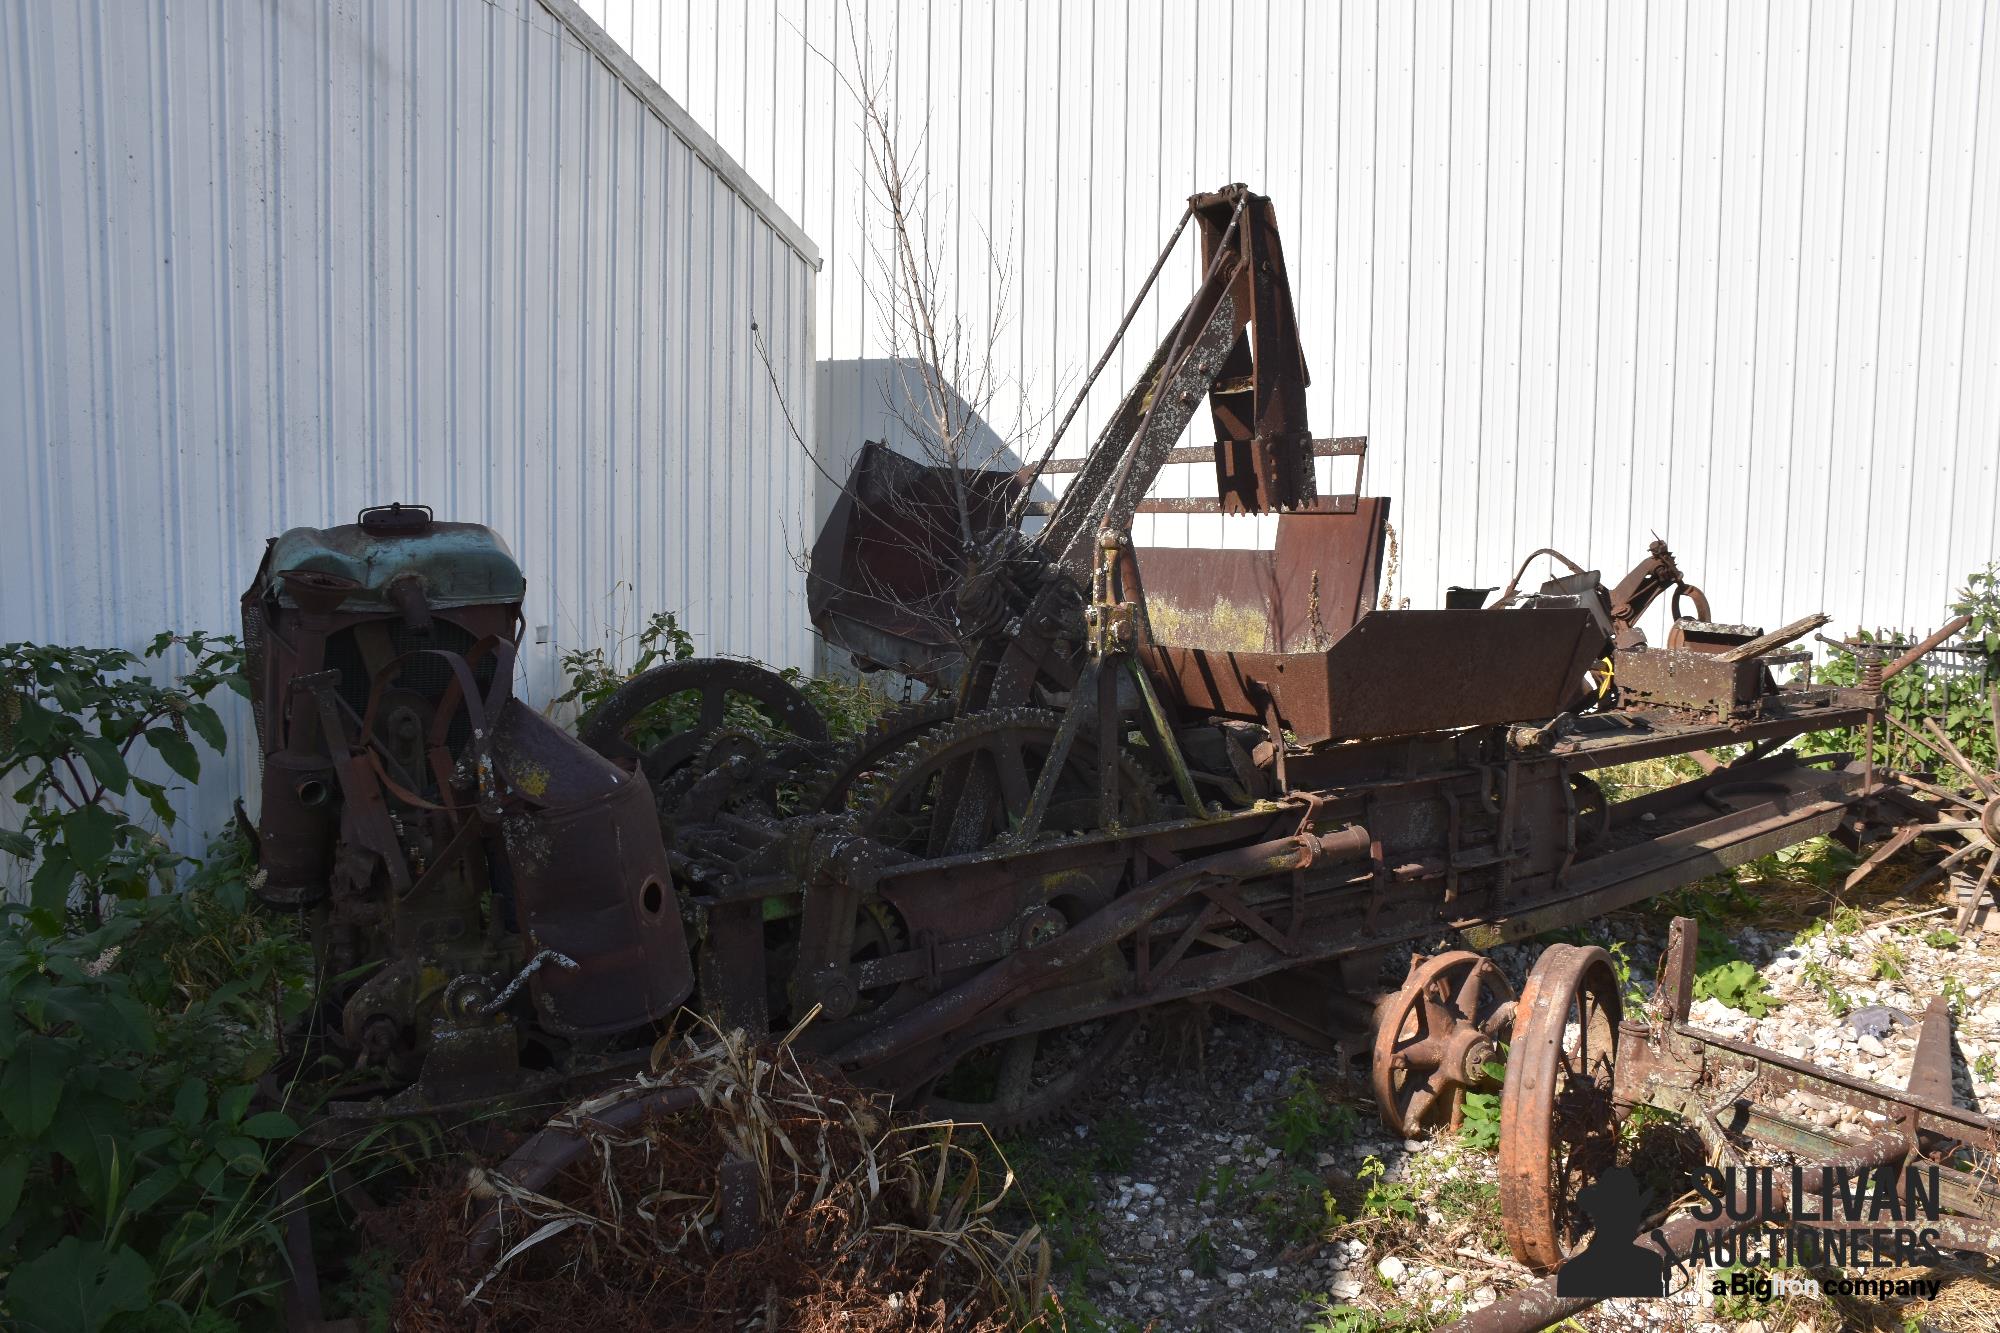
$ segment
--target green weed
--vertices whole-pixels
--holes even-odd
[[[1209,1279],[1215,1278],[1220,1270],[1220,1257],[1216,1242],[1208,1229],[1202,1228],[1190,1238],[1187,1245],[1187,1256],[1190,1268],[1198,1277]]]
[[[1370,1154],[1357,1172],[1357,1179],[1366,1186],[1362,1204],[1364,1216],[1414,1221],[1417,1215],[1415,1200],[1408,1184],[1402,1181],[1392,1181],[1386,1178],[1386,1167],[1379,1157]]]
[[[1261,1172],[1247,1184],[1252,1197],[1251,1210],[1269,1239],[1288,1245],[1297,1245],[1317,1238],[1345,1221],[1332,1194],[1318,1175],[1302,1168],[1280,1171],[1274,1168]]]
[[[1464,1098],[1460,1138],[1467,1147],[1486,1153],[1497,1151],[1500,1139],[1500,1093],[1468,1091]]]
[[[1097,1120],[1091,1127],[1092,1161],[1095,1170],[1102,1172],[1123,1172],[1129,1170],[1148,1134],[1147,1128],[1136,1116],[1126,1111],[1119,1111]]]
[[[1330,1297],[1322,1297],[1305,1328],[1306,1333],[1421,1333],[1437,1326],[1437,1321],[1425,1315],[1406,1310],[1374,1310],[1336,1301]]]
[[[1234,1164],[1223,1164],[1206,1173],[1196,1187],[1195,1198],[1198,1203],[1212,1199],[1219,1201],[1229,1198],[1234,1194],[1238,1170]]]
[[[1832,972],[1824,965],[1815,961],[1807,961],[1802,968],[1803,978],[1820,993],[1830,1013],[1837,1018],[1844,1017],[1853,1010],[1852,1000],[1839,987]]]
[[[1270,1115],[1266,1124],[1266,1138],[1292,1159],[1352,1140],[1359,1123],[1358,1115],[1351,1107],[1329,1100],[1313,1080],[1302,1074],[1294,1074],[1287,1087],[1287,1094]]]

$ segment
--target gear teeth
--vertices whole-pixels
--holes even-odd
[[[869,833],[870,816],[885,813],[906,784],[933,762],[944,758],[964,743],[996,730],[1022,727],[1044,730],[1052,737],[1062,724],[1061,712],[1029,706],[983,710],[959,717],[919,737],[886,759],[856,790],[852,806],[858,812],[860,832]],[[1134,791],[1151,794],[1153,784],[1141,765],[1121,748],[1119,760],[1126,785]],[[1075,745],[1087,751],[1095,749],[1089,738],[1080,736]]]
[[[954,700],[935,698],[894,708],[881,715],[861,734],[836,750],[814,778],[804,784],[805,790],[799,809],[833,813],[845,808],[858,783],[903,745],[952,719],[956,712]]]
[[[954,719],[902,747],[887,758],[856,790],[853,806],[862,812],[865,831],[867,814],[881,812],[901,786],[933,760],[942,759],[963,742],[994,730],[1041,723],[1053,730],[1060,726],[1061,716],[1053,711],[1028,708],[988,709]]]

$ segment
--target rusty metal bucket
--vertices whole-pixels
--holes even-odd
[[[1348,737],[1395,735],[1552,717],[1575,702],[1584,670],[1604,649],[1589,613],[1582,610],[1375,610],[1389,500],[1364,497],[1352,513],[1300,512],[1280,516],[1274,550],[1140,548],[1138,555],[1154,643],[1143,652],[1165,700],[1188,713],[1278,723],[1307,746]]]
[[[953,678],[963,659],[954,632],[953,596],[962,559],[957,508],[948,470],[908,459],[879,442],[867,442],[856,456],[850,474],[812,549],[807,584],[808,615],[816,630],[829,642],[852,653],[863,670],[888,669],[934,683]],[[1012,471],[966,470],[965,481],[972,528],[975,534],[1000,526],[1021,483]]]

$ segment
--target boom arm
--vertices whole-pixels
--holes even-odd
[[[1087,583],[1099,531],[1125,531],[1162,466],[1178,459],[1172,447],[1191,421],[1202,398],[1209,397],[1216,431],[1217,511],[1250,513],[1310,507],[1317,496],[1304,392],[1308,380],[1271,202],[1239,184],[1190,198],[1188,208],[1202,230],[1203,281],[1169,334],[1098,437],[1034,542],[1048,558]]]

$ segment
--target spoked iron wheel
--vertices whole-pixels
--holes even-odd
[[[1103,1072],[1116,1066],[1140,1028],[1140,1015],[1128,1013],[1101,1020],[1008,1037],[969,1052],[917,1100],[922,1113],[934,1118],[983,1123],[998,1136],[1045,1123],[1065,1111]]]
[[[1520,997],[1502,1096],[1499,1185],[1506,1231],[1515,1259],[1540,1272],[1553,1269],[1582,1247],[1588,1230],[1576,1206],[1577,1194],[1615,1161],[1618,1130],[1613,1104],[1613,1071],[1622,1006],[1612,961],[1604,949],[1557,944],[1542,953]]]
[[[827,724],[804,695],[778,674],[752,663],[718,659],[692,659],[660,665],[632,677],[582,718],[576,731],[581,741],[609,759],[634,764],[658,793],[706,752],[711,743],[727,732],[773,730],[815,746],[829,742]]]
[[[1935,799],[1938,807],[1936,826],[1919,826],[1913,831],[1951,849],[1939,863],[1904,887],[1904,891],[1934,877],[1945,875],[1964,862],[1981,867],[1958,915],[1960,928],[1969,925],[1995,886],[1996,871],[2000,871],[2000,772],[1987,772],[1965,754],[1933,718],[1922,721],[1928,738],[1909,733],[1912,738],[1923,742],[1943,759],[1938,783],[1907,774],[1899,775],[1904,783]],[[2000,688],[1989,697],[1994,752],[2000,753]]]
[[[1459,1128],[1466,1090],[1494,1085],[1484,1066],[1496,1057],[1516,1014],[1514,992],[1494,962],[1472,951],[1452,951],[1427,960],[1414,958],[1406,984],[1380,1009],[1374,1049],[1372,1080],[1381,1118],[1390,1129],[1406,1139],[1441,1128]]]

